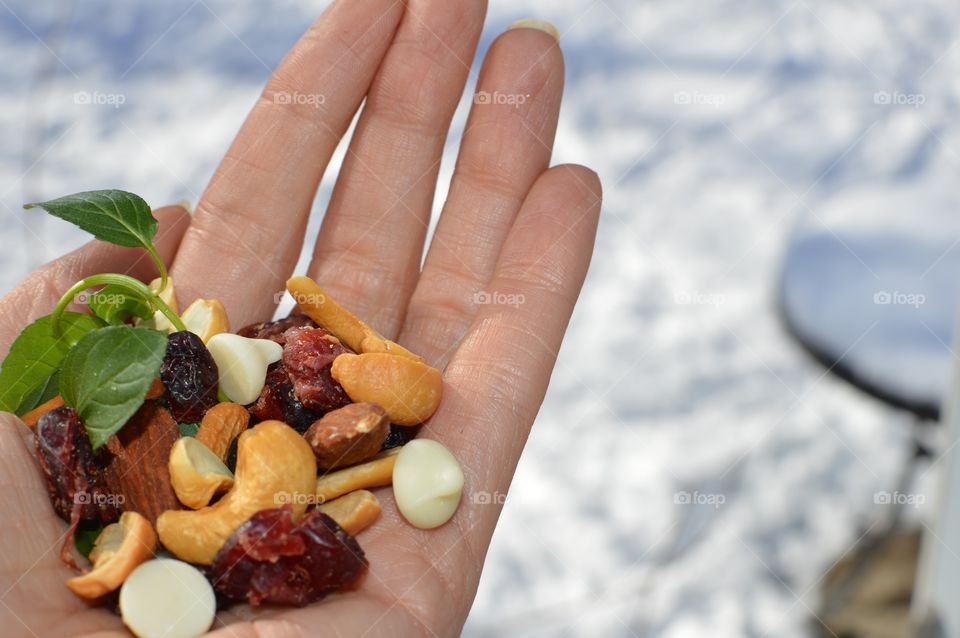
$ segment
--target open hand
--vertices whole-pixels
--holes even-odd
[[[524,28],[508,31],[492,44],[480,75],[475,102],[467,124],[448,196],[425,261],[421,263],[443,146],[451,116],[461,97],[484,19],[485,3],[477,0],[338,0],[300,40],[274,74],[217,171],[192,216],[178,206],[159,209],[158,249],[171,268],[182,305],[197,297],[219,298],[227,307],[233,328],[271,318],[277,292],[294,269],[321,174],[364,98],[366,102],[335,186],[307,272],[339,301],[382,332],[444,370],[444,400],[420,436],[442,441],[462,463],[467,482],[461,507],[450,523],[434,531],[417,530],[399,518],[389,490],[379,490],[384,516],[358,538],[370,561],[369,573],[358,590],[336,595],[308,608],[251,610],[241,605],[219,615],[214,635],[244,637],[330,635],[359,636],[456,635],[472,602],[501,505],[470,498],[473,493],[506,493],[531,425],[537,413],[590,258],[600,206],[600,185],[594,172],[576,165],[548,168],[563,86],[563,61],[557,42],[543,30]],[[54,514],[33,455],[32,434],[12,415],[0,415],[0,501],[4,515],[0,546],[0,625],[5,636],[126,635],[117,616],[82,602],[62,584],[72,573],[57,557],[67,526]],[[0,352],[30,320],[48,312],[73,282],[97,272],[126,272],[147,281],[156,274],[143,252],[93,242],[34,273],[0,302]]]

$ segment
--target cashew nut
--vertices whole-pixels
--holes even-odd
[[[89,556],[94,568],[88,573],[67,580],[66,584],[76,595],[89,599],[94,599],[120,587],[130,573],[140,564],[152,557],[156,548],[157,538],[148,520],[137,512],[130,511],[122,514],[118,522],[105,527],[96,540],[94,548]]]
[[[378,404],[386,410],[391,422],[400,425],[416,425],[424,422],[439,408],[442,392],[442,380],[440,371],[423,362],[388,353],[365,353],[361,354],[343,353],[334,359],[331,369],[332,378],[340,383],[353,402],[369,402]]]
[[[234,476],[215,453],[195,438],[187,436],[178,439],[171,449],[168,465],[173,489],[181,503],[193,509],[197,509],[207,505],[216,493],[228,490],[234,483]]]
[[[279,421],[265,421],[240,434],[234,487],[215,504],[195,511],[181,510],[165,511],[157,520],[157,529],[161,543],[180,559],[196,564],[209,565],[230,535],[257,511],[279,506],[278,495],[292,505],[294,517],[300,518],[316,490],[316,461],[313,451],[303,437],[289,426]]]

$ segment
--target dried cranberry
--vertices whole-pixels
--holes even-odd
[[[395,424],[391,424],[389,433],[380,450],[386,450],[402,446],[411,440],[415,438],[421,426],[400,426]]]
[[[194,423],[201,421],[204,414],[208,409],[217,403],[218,371],[215,361],[200,338],[192,332],[182,331],[170,334],[167,349],[160,371],[160,376],[166,388],[171,413],[177,421]]]
[[[322,414],[308,409],[296,398],[293,385],[282,362],[275,362],[268,369],[264,388],[258,400],[247,408],[258,420],[267,420],[274,419],[283,421],[301,433],[305,432]]]
[[[98,520],[106,524],[115,520],[120,516],[116,507],[117,500],[107,493],[100,466],[77,414],[71,407],[63,406],[50,411],[41,417],[36,427],[36,440],[39,462],[45,476],[50,499],[57,514],[67,522],[76,516],[78,520]]]
[[[332,592],[354,585],[367,568],[368,563],[357,541],[328,516],[317,510],[310,512],[298,524],[294,524],[290,506],[257,512],[231,535],[215,557],[210,573],[216,590],[230,599],[247,601],[252,605],[270,603],[301,606],[317,601]]]
[[[283,350],[283,362],[289,376],[293,383],[294,393],[306,408],[324,413],[351,403],[350,399],[340,384],[332,378],[331,367],[333,360],[340,354],[351,351],[336,338],[321,328],[294,328],[287,331],[284,336],[286,340]]]
[[[301,314],[292,314],[284,319],[268,322],[262,322],[245,326],[236,333],[242,336],[253,338],[271,339],[281,345],[285,345],[284,333],[291,328],[302,327],[316,327],[316,325],[308,316]]]

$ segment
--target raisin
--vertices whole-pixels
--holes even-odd
[[[304,516],[298,524],[294,523],[290,505],[257,512],[231,535],[214,559],[211,574],[216,591],[231,600],[245,600],[254,606],[267,603],[301,606],[317,601],[332,592],[353,586],[366,569],[368,562],[357,541],[327,515],[316,509]]]
[[[346,352],[352,352],[335,337],[322,328],[294,328],[287,331],[284,336],[286,343],[283,349],[283,363],[293,384],[295,397],[307,408],[323,413],[345,406],[351,402],[341,385],[332,378],[331,367],[333,360],[339,355]]]
[[[386,450],[402,446],[411,440],[415,438],[421,426],[400,426],[395,424],[391,424],[389,432],[380,450]]]
[[[247,407],[252,415],[261,421],[274,419],[283,421],[301,433],[305,432],[322,414],[305,408],[295,395],[293,384],[282,362],[277,362],[268,367],[264,388],[256,402]]]
[[[118,519],[117,502],[106,490],[100,465],[92,449],[86,432],[73,408],[63,406],[48,412],[41,417],[36,428],[36,443],[40,465],[45,476],[50,499],[58,516],[71,523],[75,515],[78,520],[98,520],[104,524]]]
[[[292,314],[286,318],[274,321],[252,324],[238,330],[237,335],[253,338],[271,339],[281,345],[285,345],[284,333],[291,328],[302,327],[316,327],[316,325],[308,316],[301,314]]]
[[[170,333],[167,349],[160,371],[160,376],[166,388],[170,410],[176,421],[189,422],[200,422],[206,410],[217,403],[218,371],[215,361],[199,337],[188,331]]]

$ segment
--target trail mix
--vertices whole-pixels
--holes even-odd
[[[70,288],[50,313],[23,329],[0,367],[0,410],[14,412],[34,430],[38,457],[55,513],[70,525],[60,558],[79,573],[65,582],[77,596],[118,608],[125,624],[136,636],[197,636],[211,627],[218,604],[307,605],[335,591],[358,587],[369,564],[356,536],[376,521],[382,510],[374,489],[392,485],[398,510],[409,523],[424,530],[440,526],[452,517],[461,499],[464,476],[455,458],[439,442],[413,437],[438,408],[442,392],[441,374],[417,355],[383,337],[328,296],[314,280],[300,276],[286,282],[299,308],[287,318],[250,325],[231,333],[225,306],[217,299],[197,299],[179,313],[174,284],[152,241],[159,225],[144,200],[130,193],[113,190],[86,192],[27,206],[41,208],[115,245],[144,248],[156,262],[160,277],[147,284],[120,273],[89,276]],[[66,308],[83,298],[90,312],[72,312]]]

